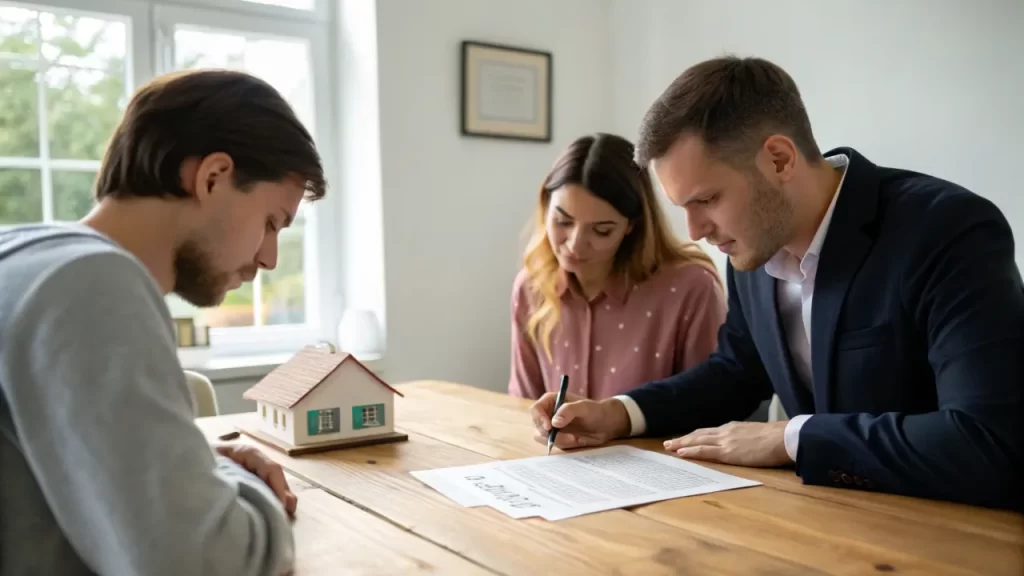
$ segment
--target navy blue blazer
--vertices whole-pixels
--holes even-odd
[[[1024,288],[1015,260],[1014,240],[1006,219],[993,203],[953,183],[911,171],[879,167],[849,147],[828,152],[847,154],[851,161],[820,253],[811,314],[812,392],[796,376],[776,307],[776,280],[760,268],[745,273],[728,266],[729,311],[718,335],[718,350],[703,363],[675,376],[646,384],[628,393],[644,412],[648,436],[673,436],[746,418],[775,391],[788,415],[814,414],[801,429],[795,470],[805,483],[877,491],[1002,508],[1022,509],[1024,444]]]

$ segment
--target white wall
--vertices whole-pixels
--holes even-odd
[[[823,149],[851,145],[876,163],[918,170],[953,180],[996,202],[1010,221],[1017,241],[1018,264],[1024,261],[1024,189],[1018,172],[1024,129],[1024,35],[1024,2],[1017,0],[866,0],[845,3],[784,0],[768,3],[755,0],[615,0],[612,7],[614,53],[616,57],[616,129],[633,139],[645,108],[681,71],[696,62],[728,52],[765,57],[784,67],[797,81],[809,111],[816,138]],[[668,208],[677,231],[685,233],[685,217],[681,208]],[[724,271],[725,259],[715,250],[712,254]]]
[[[374,313],[383,327],[387,320],[384,293],[383,219],[382,213],[379,104],[378,47],[375,0],[339,0],[336,6],[337,25],[334,48],[338,54],[335,71],[337,78],[334,100],[338,113],[337,131],[341,169],[336,189],[340,191],[340,212],[334,237],[341,269],[339,293],[344,295],[342,309],[368,310]],[[327,320],[336,324],[341,318]]]
[[[560,149],[582,133],[611,128],[613,118],[609,3],[591,0],[385,0],[377,3],[377,38],[387,326],[386,371],[390,382],[429,378],[445,379],[502,391],[507,387],[510,348],[509,307],[512,282],[520,261],[522,232],[531,214],[541,181]],[[527,47],[553,52],[553,142],[549,144],[466,138],[459,134],[460,41],[468,39]]]

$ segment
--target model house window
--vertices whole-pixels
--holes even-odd
[[[278,412],[276,408],[275,408],[273,412],[273,420],[275,427],[278,423]]]
[[[356,429],[378,427],[385,425],[384,404],[374,404],[372,405],[353,406],[353,428]]]
[[[327,410],[321,410],[319,414],[319,427],[321,432],[328,430],[332,430],[335,426],[335,421],[333,411]]]
[[[340,432],[340,408],[329,409],[311,410],[307,412],[307,432],[309,436],[335,433]]]
[[[377,406],[364,406],[362,409],[362,418],[364,426],[379,426],[380,424],[377,418]]]
[[[262,418],[265,420],[267,417],[267,412],[266,407],[264,404],[262,407]]]
[[[287,418],[286,414],[282,413],[282,428],[285,429],[287,428]]]

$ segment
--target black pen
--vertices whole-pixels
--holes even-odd
[[[554,409],[552,413],[552,418],[557,413],[558,409],[562,406],[567,392],[568,384],[568,375],[562,375],[560,385],[559,391],[556,398]],[[558,429],[552,425],[552,427],[549,432],[547,447],[547,455],[550,455],[551,449],[555,441],[555,439]]]

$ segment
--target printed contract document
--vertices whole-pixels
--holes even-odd
[[[612,446],[580,452],[447,468],[410,472],[414,477],[463,506],[490,506],[514,518],[540,517],[553,521],[610,509],[632,506],[662,500],[754,486],[761,483],[726,474],[668,455],[626,446]]]

